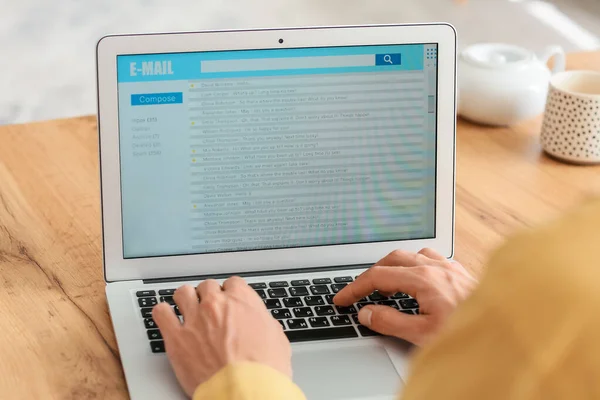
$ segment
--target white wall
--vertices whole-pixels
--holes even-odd
[[[2,74],[0,81],[0,124],[14,123],[95,113],[94,49],[96,40],[105,34],[112,33],[287,26],[442,21],[448,21],[457,25],[462,45],[479,41],[503,41],[520,44],[538,51],[547,44],[560,44],[568,50],[576,50],[582,47],[572,38],[566,38],[554,27],[544,24],[527,12],[525,5],[534,1],[504,0],[468,0],[465,5],[453,0],[181,0],[173,1],[151,0],[0,0],[0,67]],[[587,26],[600,26],[600,17],[570,5],[571,1],[563,0],[563,6],[572,11],[577,11]]]

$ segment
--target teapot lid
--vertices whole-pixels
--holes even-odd
[[[531,62],[534,58],[533,53],[526,49],[516,46],[508,44],[492,43],[486,43],[484,44],[478,44],[467,47],[461,54],[461,58],[470,64],[480,67],[491,68],[497,69],[518,66]]]

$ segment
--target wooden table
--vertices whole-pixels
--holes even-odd
[[[105,299],[102,269],[96,120],[94,116],[1,127],[0,137],[0,398],[13,399],[31,398],[48,399],[127,398],[127,392]],[[588,196],[600,193],[600,166],[586,167],[563,164],[542,155],[538,138],[540,122],[539,118],[509,129],[485,128],[460,121],[458,131],[456,241],[456,258],[476,273],[480,273],[490,251],[515,230],[534,225],[556,216]],[[569,56],[569,69],[600,69],[600,52]]]

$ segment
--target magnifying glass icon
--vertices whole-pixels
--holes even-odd
[[[390,55],[388,54],[386,55],[384,55],[383,60],[386,63],[392,64],[393,66],[393,63]]]

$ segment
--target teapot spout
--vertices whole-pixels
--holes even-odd
[[[566,58],[564,50],[559,46],[548,46],[539,58],[543,64],[547,64],[551,58],[554,58],[552,73],[555,74],[564,71],[566,66]]]

